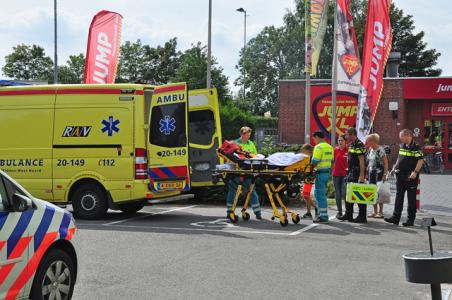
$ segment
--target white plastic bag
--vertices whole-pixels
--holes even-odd
[[[388,181],[384,182],[382,181],[377,183],[378,189],[378,203],[390,204],[389,203],[391,202],[391,198],[390,185]]]

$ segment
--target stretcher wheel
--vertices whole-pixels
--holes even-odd
[[[237,216],[234,212],[230,212],[228,215],[228,219],[233,223],[236,223],[238,221],[238,217]]]
[[[272,221],[275,220],[275,216],[272,216],[271,219]]]
[[[288,224],[289,223],[287,219],[282,219],[284,220],[280,220],[280,222],[281,226],[286,227]]]
[[[297,214],[292,214],[292,221],[294,224],[298,224],[300,221],[301,220],[299,215]]]
[[[243,220],[246,221],[250,220],[250,214],[247,212],[243,212],[242,215]]]

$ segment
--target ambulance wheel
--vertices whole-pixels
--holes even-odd
[[[297,214],[292,214],[292,221],[294,224],[298,224],[300,221],[300,216]]]
[[[134,214],[139,211],[144,207],[144,202],[140,201],[138,202],[134,202],[130,203],[120,204],[119,207],[122,212],[126,214]]]
[[[284,220],[280,220],[280,222],[281,226],[286,227],[288,224],[288,220],[286,219],[282,219]]]
[[[234,212],[230,212],[228,215],[228,219],[233,223],[236,223],[238,220],[237,214],[236,216]]]
[[[250,220],[250,214],[248,212],[244,212],[243,214],[242,212],[242,217],[244,221],[246,221]]]
[[[105,216],[108,209],[106,193],[101,187],[95,184],[89,183],[81,186],[76,190],[72,199],[72,205],[74,210],[74,214],[79,218],[84,219],[99,219]]]
[[[51,299],[72,299],[76,276],[76,271],[74,263],[72,259],[65,251],[55,248],[47,252],[42,259],[37,269],[33,282],[29,298],[38,300]]]

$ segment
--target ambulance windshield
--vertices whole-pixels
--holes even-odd
[[[167,104],[153,107],[151,115],[150,134],[150,143],[157,146],[173,148],[178,147],[185,147],[187,143],[186,134],[186,110],[185,103],[177,103],[173,104]]]

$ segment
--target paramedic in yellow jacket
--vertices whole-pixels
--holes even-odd
[[[315,183],[315,196],[317,203],[319,211],[319,217],[314,220],[315,223],[328,223],[329,219],[327,209],[328,205],[327,198],[327,184],[330,178],[331,174],[331,169],[332,163],[334,156],[334,148],[325,141],[325,137],[323,132],[318,131],[313,133],[313,139],[316,145],[314,148],[313,156],[311,161],[317,170],[317,175]]]
[[[240,130],[240,137],[235,142],[242,147],[243,150],[255,155],[257,154],[257,150],[254,144],[250,139],[251,134],[252,130],[248,127],[242,127]],[[232,207],[239,182],[240,183],[241,178],[238,176],[228,182],[228,193],[226,201],[227,203],[227,214],[228,216]],[[262,219],[261,214],[261,210],[258,196],[255,189],[253,189],[250,200],[252,209],[257,219]],[[243,183],[243,193],[246,195],[251,184],[251,178],[246,178]]]

